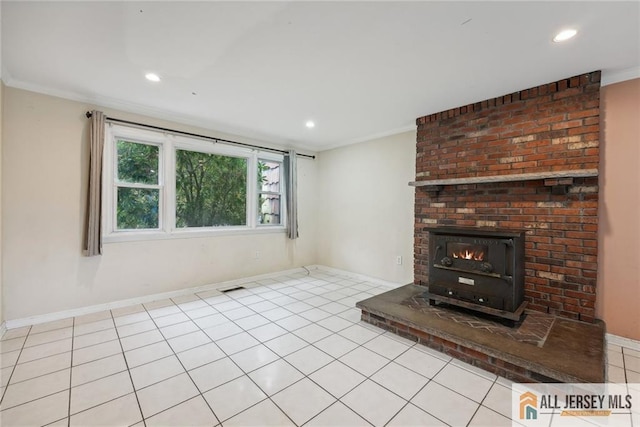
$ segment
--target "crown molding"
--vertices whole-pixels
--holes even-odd
[[[625,69],[608,72],[603,69],[601,81],[601,86],[606,86],[612,84],[618,83],[629,80],[640,78],[640,67],[633,67]]]
[[[238,139],[244,142],[262,144],[266,143],[277,149],[294,149],[298,151],[310,152],[314,154],[318,151],[317,147],[292,141],[284,141],[272,136],[262,134],[246,129],[240,129],[211,120],[172,112],[148,106],[99,95],[91,96],[72,91],[62,90],[35,84],[11,78],[5,71],[3,82],[9,87],[82,103],[97,107],[107,108],[133,114],[137,114],[182,125],[192,126],[211,131],[226,134],[231,139]]]

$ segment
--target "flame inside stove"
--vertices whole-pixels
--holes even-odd
[[[465,250],[461,250],[457,252],[452,253],[453,258],[458,259],[462,259],[480,261],[484,261],[485,252],[480,250],[474,251],[466,249]]]

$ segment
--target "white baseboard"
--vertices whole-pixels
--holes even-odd
[[[244,284],[289,274],[298,273],[308,273],[309,270],[317,270],[316,266],[310,266],[264,274],[212,284],[167,292],[148,295],[144,296],[74,309],[10,320],[3,323],[4,330],[16,328],[59,320],[71,317],[75,317],[107,310],[113,309],[170,298],[192,294],[209,290],[222,290]]]
[[[0,324],[0,339],[7,330],[21,327],[49,322],[98,312],[113,309],[170,298],[211,290],[222,290],[240,285],[289,274],[301,273],[320,270],[335,274],[339,274],[348,278],[365,281],[390,288],[396,288],[406,284],[398,283],[375,278],[365,275],[322,265],[310,265],[303,267],[226,281],[218,283],[161,293],[154,294],[102,304],[67,310],[41,315],[18,319],[8,320]],[[605,338],[607,343],[640,351],[640,341],[607,333]]]
[[[616,345],[622,347],[628,348],[636,351],[640,351],[640,341],[607,333],[606,334],[606,342],[609,344]]]
[[[395,288],[404,285],[375,278],[364,275],[321,265],[311,265],[304,267],[264,274],[196,287],[149,295],[79,308],[6,321],[0,328],[0,332],[21,327],[49,322],[98,312],[113,309],[170,298],[211,290],[222,290],[243,284],[295,273],[306,273],[317,270],[343,275],[348,278],[364,281],[391,288]]]
[[[320,265],[314,265],[307,267],[342,275],[349,278],[365,281],[379,285],[391,288],[396,288],[402,286],[407,284],[405,283],[398,283],[375,278],[362,274],[355,273],[348,271],[326,266]]]

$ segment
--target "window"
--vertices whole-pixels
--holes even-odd
[[[109,124],[105,144],[103,187],[103,235],[106,242],[111,241],[195,236],[233,232],[284,231],[284,191],[282,179],[282,155],[213,143],[208,141]]]
[[[117,156],[117,166],[115,188],[117,200],[117,212],[115,228],[119,230],[128,229],[159,229],[160,225],[159,213],[161,189],[159,178],[160,146],[133,142],[125,140],[117,140],[116,144]]]
[[[258,223],[263,224],[282,225],[281,210],[282,195],[281,188],[281,183],[282,163],[260,159],[258,162],[258,184],[259,188],[258,195]]]
[[[247,159],[178,149],[176,153],[176,228],[192,227],[232,226],[247,225]]]

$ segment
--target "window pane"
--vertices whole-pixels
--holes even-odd
[[[247,169],[247,159],[182,150],[176,150],[176,228],[246,225]]]
[[[159,151],[159,147],[155,145],[149,145],[119,140],[117,143],[118,162],[117,169],[118,180],[122,182],[148,184],[158,184]]]
[[[258,212],[258,224],[281,224],[281,217],[280,213],[281,203],[281,195],[261,194],[259,195]]]
[[[121,230],[126,229],[155,229],[159,228],[158,212],[159,206],[159,189],[125,188],[120,186],[117,190],[117,229]]]
[[[281,163],[259,160],[258,165],[258,175],[260,191],[269,192],[280,192],[280,185]]]

